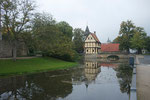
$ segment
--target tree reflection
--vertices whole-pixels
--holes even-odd
[[[20,99],[35,100],[55,100],[59,98],[63,98],[65,97],[72,92],[72,84],[62,82],[62,80],[70,80],[71,82],[71,75],[69,75],[68,71],[67,73],[68,75],[64,74],[66,73],[66,71],[64,71],[58,72],[56,71],[52,73],[44,73],[31,75],[15,77],[0,79],[0,100],[6,99],[16,99],[16,100]],[[58,76],[55,76],[56,75]]]
[[[128,95],[130,93],[130,89],[132,77],[132,68],[127,64],[120,64],[118,68],[114,69],[117,71],[117,76],[119,80],[120,85],[120,89],[122,92],[123,93],[127,92]]]

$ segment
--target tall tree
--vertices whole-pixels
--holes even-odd
[[[72,40],[73,34],[72,30],[73,32],[73,28],[67,23],[68,22],[62,21],[58,23],[57,24],[57,25],[60,31],[71,40]]]
[[[144,28],[140,27],[136,27],[134,31],[135,31],[135,33],[133,37],[133,39],[132,37],[130,42],[131,44],[131,48],[138,50],[139,55],[140,54],[142,50],[145,46],[144,43],[145,45],[146,34],[144,30]]]
[[[53,52],[53,49],[55,42],[58,38],[58,36],[60,32],[56,26],[56,22],[53,18],[52,15],[51,15],[44,13],[36,13],[34,18],[32,22],[32,29],[33,35],[36,41],[38,50],[43,51],[43,55],[44,53],[49,54]]]
[[[21,37],[21,34],[23,34],[25,30],[28,30],[30,24],[29,24],[33,14],[33,11],[35,7],[34,1],[33,3],[31,0],[3,0],[3,2],[1,4],[1,8],[3,13],[2,18],[3,32],[4,32],[6,36],[7,34],[7,39],[12,43],[13,49],[13,59],[16,60],[17,50],[17,45]]]
[[[120,34],[123,40],[122,42],[124,42],[119,45],[121,46],[123,50],[127,50],[128,53],[129,51],[129,49],[131,45],[130,43],[130,39],[133,37],[134,33],[135,26],[134,25],[132,22],[133,21],[127,20],[127,22],[123,21],[120,26],[119,36]]]
[[[75,55],[75,53],[72,48],[72,42],[69,37],[65,34],[63,32],[65,31],[60,30],[60,28],[56,25],[58,25],[51,15],[45,14],[36,14],[34,19],[33,22],[33,29],[32,27],[34,35],[37,45],[38,50],[42,51],[42,54],[45,56],[51,56],[59,58],[66,60],[72,60]]]
[[[82,29],[78,28],[77,28],[75,29],[74,30],[73,34],[74,36],[73,41],[74,45],[74,49],[79,53],[82,53],[84,50],[83,46],[84,48],[84,31]]]

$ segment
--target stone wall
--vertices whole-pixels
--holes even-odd
[[[23,42],[19,42],[17,48],[17,56],[27,56],[27,52],[28,50],[24,42],[22,41]]]
[[[9,42],[5,41],[0,41],[0,58],[5,58],[12,57],[12,46]],[[27,48],[24,42],[18,42],[17,49],[17,56],[26,56],[27,54],[28,49]]]
[[[12,47],[10,43],[6,41],[0,41],[0,58],[11,57],[12,57]]]

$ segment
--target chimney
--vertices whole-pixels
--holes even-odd
[[[95,36],[96,35],[96,31],[94,31]]]

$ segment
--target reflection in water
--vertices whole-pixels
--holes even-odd
[[[127,64],[120,64],[118,68],[116,69],[117,73],[118,74],[116,74],[119,79],[120,87],[120,91],[121,89],[122,93],[126,93],[125,92],[129,94],[130,94],[130,90],[132,75],[132,68]]]
[[[96,62],[85,62],[85,72],[86,82],[86,86],[90,83],[95,80],[100,71],[100,67],[98,63]]]
[[[0,90],[0,99],[19,99],[36,100],[54,100],[59,97],[65,98],[63,97],[65,97],[72,92],[72,85],[70,84],[64,83],[60,81],[65,80],[71,80],[70,76],[68,75],[61,76],[57,77],[51,77],[52,75],[57,74],[57,75],[61,74],[66,71],[63,71],[60,73],[56,71],[55,73],[44,73],[40,74],[30,75],[19,77],[14,77],[3,79],[0,80],[1,85]],[[21,77],[21,81],[20,79]]]
[[[121,65],[118,68],[118,64],[113,64],[109,63],[109,64],[97,62],[95,61],[88,61],[78,67],[70,69],[54,71],[43,73],[28,75],[3,78],[0,79],[0,100],[6,100],[10,99],[15,100],[13,99],[22,100],[128,100],[128,96],[127,93],[129,93],[129,89],[131,80],[132,71],[129,67]]]
[[[0,94],[0,100],[3,99],[1,100],[5,99],[6,100],[14,98],[18,98],[19,97],[20,99],[21,95],[17,95],[19,94],[19,88],[20,90],[23,85],[24,87],[26,82],[25,81],[25,77],[23,76],[20,77],[12,77],[8,78],[0,79],[0,92],[1,96]]]

